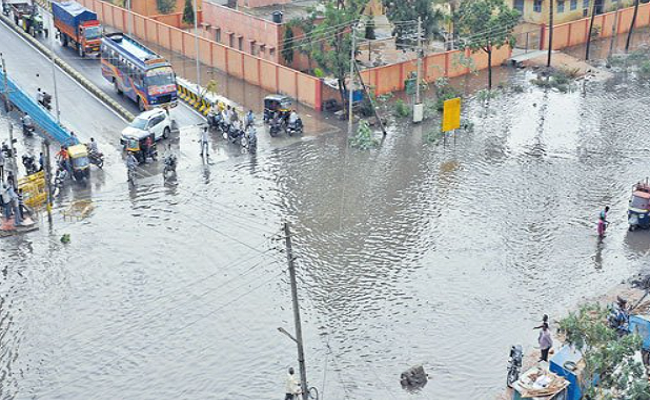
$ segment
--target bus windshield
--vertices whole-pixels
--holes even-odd
[[[101,30],[99,26],[93,26],[91,27],[86,27],[84,33],[86,40],[92,40],[99,39],[101,35]]]
[[[145,80],[148,87],[151,95],[160,94],[176,90],[175,87],[175,76],[171,67],[159,67],[146,72],[146,76]],[[174,87],[168,87],[173,85]]]

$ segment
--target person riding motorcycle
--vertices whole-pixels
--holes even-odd
[[[97,155],[100,154],[98,148],[97,142],[95,142],[94,137],[93,139],[91,136],[90,141],[87,145],[89,153],[89,154],[93,155]]]
[[[245,129],[247,129],[254,124],[254,115],[252,110],[250,110],[246,113],[245,120]]]
[[[22,124],[23,134],[28,135],[30,135],[35,130],[34,123],[30,115],[29,114],[25,114],[21,119]]]

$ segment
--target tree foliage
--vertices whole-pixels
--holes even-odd
[[[367,121],[362,119],[359,123],[355,136],[349,139],[350,146],[363,150],[367,150],[375,147],[379,145],[379,141],[373,137],[372,131]]]
[[[634,354],[641,349],[642,339],[636,335],[628,335],[621,337],[612,329],[608,325],[607,320],[608,310],[597,305],[584,306],[576,313],[572,313],[560,322],[558,330],[566,336],[566,342],[582,352],[585,365],[583,380],[584,384],[583,393],[591,399],[616,400],[620,399],[633,400],[650,400],[650,387],[645,376],[644,366],[634,360]],[[599,384],[595,386],[587,383],[593,382],[597,376]]]
[[[293,24],[289,23],[290,24],[286,24],[284,28],[283,43],[281,54],[283,58],[287,65],[292,65],[294,58],[294,39]]]
[[[513,9],[503,0],[474,0],[461,2],[460,6],[456,14],[455,19],[457,30],[460,37],[460,48],[469,48],[472,52],[483,51],[488,55],[488,89],[492,88],[492,77],[491,62],[493,50],[506,45],[514,46],[515,37],[511,34],[519,19],[520,15],[518,11]]]
[[[191,25],[194,21],[194,10],[192,2],[192,0],[185,0],[185,2],[182,20],[186,23]]]
[[[439,10],[434,10],[432,0],[384,0],[384,4],[387,8],[387,16],[390,21],[394,23],[393,35],[395,36],[398,48],[405,46],[413,46],[417,45],[417,18],[421,17],[424,38],[429,38],[440,34],[440,24],[444,18],[443,14]]]
[[[176,7],[176,2],[173,0],[156,0],[156,3],[158,11],[162,14],[168,14],[174,11]]]
[[[322,17],[322,21],[311,29],[311,43],[308,47],[310,56],[324,72],[335,77],[337,81],[342,103],[346,105],[346,98],[345,94],[347,90],[345,79],[349,72],[350,66],[351,44],[351,30],[354,22],[358,20],[363,3],[359,0],[351,0],[345,6],[340,2],[327,1],[322,9],[313,9],[310,18],[316,20]]]

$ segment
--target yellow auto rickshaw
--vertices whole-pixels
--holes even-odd
[[[90,177],[90,171],[89,164],[88,151],[86,146],[82,144],[72,146],[68,147],[67,151],[72,172],[73,177],[76,181],[81,182]]]

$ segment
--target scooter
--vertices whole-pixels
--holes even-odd
[[[279,135],[282,128],[282,124],[281,120],[277,119],[273,119],[270,123],[269,130],[269,134],[273,137],[275,137]]]
[[[54,188],[60,190],[63,186],[68,173],[67,173],[66,169],[61,166],[60,165],[57,169],[54,179]]]
[[[211,111],[207,116],[207,121],[210,128],[211,129],[219,129],[222,121],[222,118],[221,113]]]
[[[250,125],[246,131],[246,135],[248,143],[248,149],[251,150],[255,150],[257,145],[257,134],[256,130],[254,126]]]
[[[104,161],[104,157],[103,153],[99,152],[89,152],[88,154],[88,158],[90,163],[95,165],[100,169],[104,168],[103,167]]]
[[[223,133],[223,138],[230,141],[232,143],[237,143],[243,147],[247,147],[248,143],[248,139],[246,133],[240,129],[236,128],[234,125],[230,125],[229,131]]]
[[[507,387],[512,388],[512,386],[519,378],[522,366],[523,358],[523,350],[521,345],[513,345],[510,350],[510,353],[508,362]]]
[[[290,121],[287,125],[286,131],[289,136],[293,136],[295,134],[302,135],[304,130],[303,124],[301,119],[299,117],[295,122],[291,123]]]
[[[35,126],[30,116],[24,116],[26,117],[21,117],[21,121],[23,133],[26,136],[31,136],[34,134],[35,130]]]
[[[163,175],[164,181],[166,181],[171,178],[176,176],[177,157],[172,154],[167,156],[164,159],[164,164]]]

